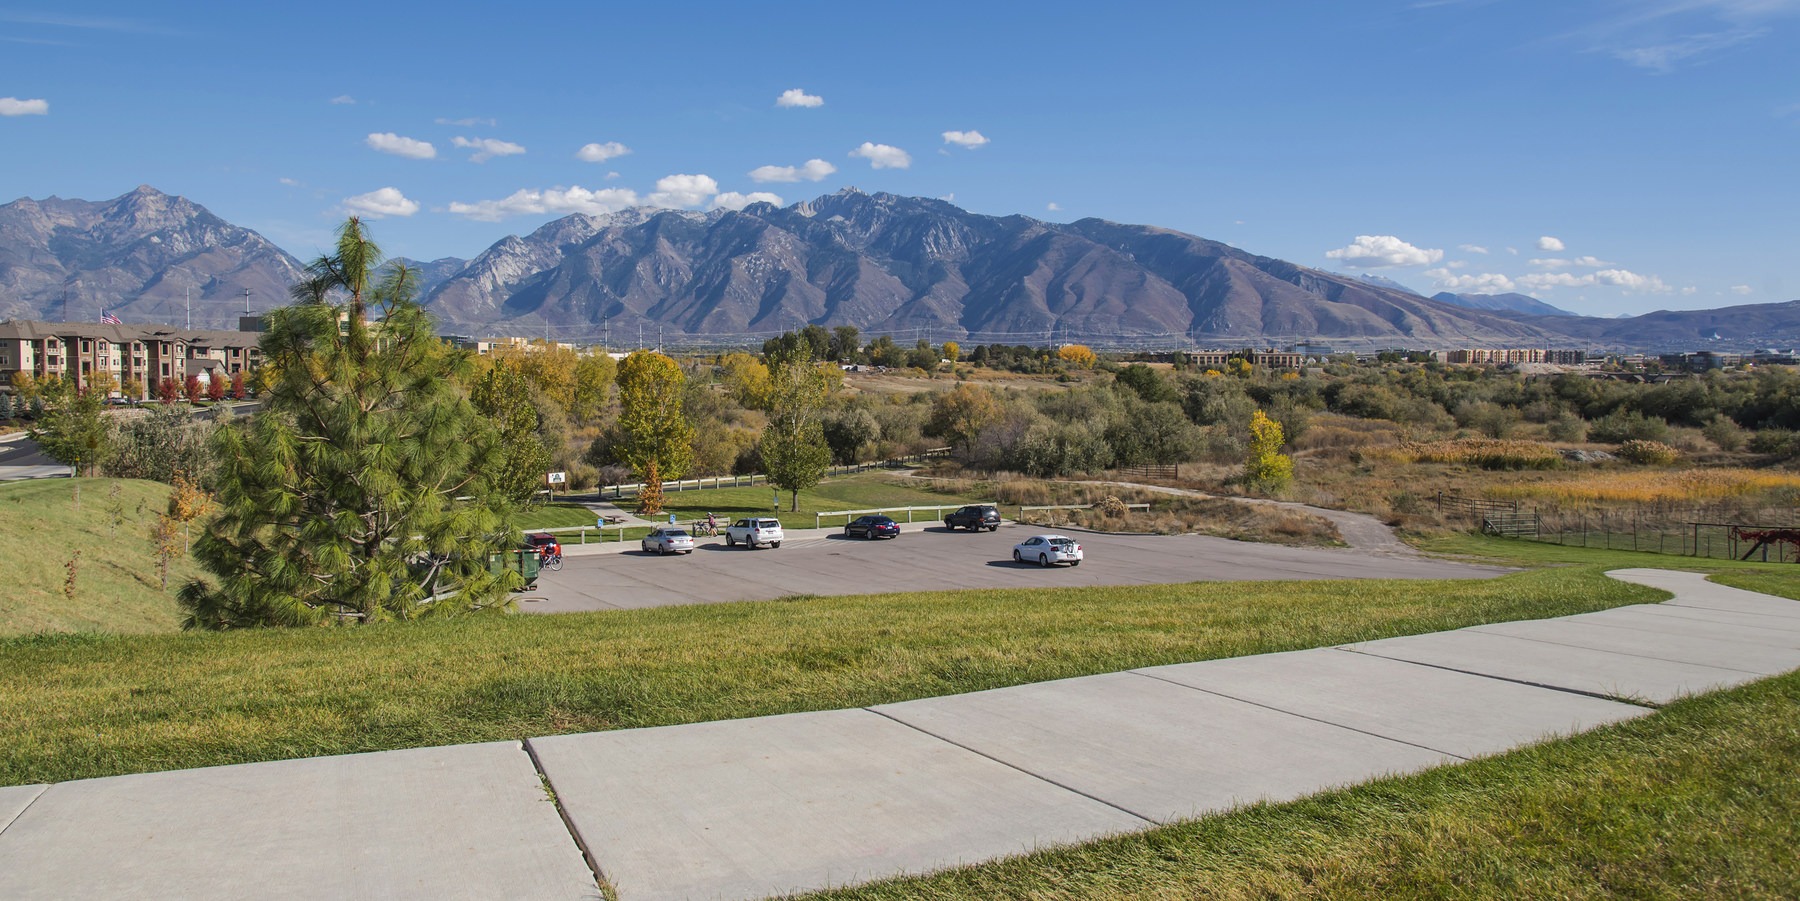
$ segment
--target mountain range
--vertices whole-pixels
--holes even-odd
[[[1800,341],[1800,302],[1710,311],[1663,312],[1622,320],[1579,317],[1523,295],[1420,295],[1387,279],[1333,273],[1255,254],[1174,230],[1091,219],[1058,225],[1028,217],[976,215],[942,200],[846,190],[782,208],[765,203],[708,212],[637,208],[602,216],[570,215],[496,243],[471,260],[405,261],[420,273],[421,299],[450,332],[552,336],[562,340],[630,344],[640,329],[680,342],[747,343],[808,323],[856,326],[866,334],[983,343],[1085,342],[1105,346],[1236,346],[1304,341],[1347,346],[1601,346],[1652,349],[1717,341],[1763,347]],[[191,288],[197,326],[227,326],[242,310],[234,302],[248,289],[255,309],[272,307],[301,276],[301,262],[251,230],[229,224],[193,202],[144,186],[111,201],[21,199],[0,207],[0,318],[95,320],[103,310],[130,321],[183,323]]]

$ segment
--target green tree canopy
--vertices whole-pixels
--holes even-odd
[[[48,398],[47,413],[37,420],[38,425],[30,431],[30,437],[39,444],[45,454],[58,462],[78,468],[86,474],[92,474],[97,466],[110,452],[113,442],[111,424],[104,414],[104,391],[97,385],[87,390],[77,390],[66,378],[48,382],[41,396]]]
[[[645,486],[639,493],[639,513],[660,512],[662,505],[661,483],[665,479],[683,477],[693,463],[692,441],[695,431],[685,415],[683,399],[685,376],[676,362],[667,356],[650,351],[637,351],[628,356],[618,367],[621,439],[614,449],[618,456],[637,473]]]
[[[771,483],[790,492],[791,509],[798,510],[797,491],[816,485],[822,479],[830,464],[831,450],[825,438],[822,414],[834,387],[832,376],[807,356],[772,358],[769,372],[768,419],[760,445],[762,461]]]
[[[214,580],[192,580],[180,592],[188,627],[210,629],[403,619],[505,608],[519,575],[490,572],[490,555],[517,545],[509,520],[515,508],[497,484],[505,462],[494,430],[466,398],[458,382],[468,371],[467,358],[436,339],[429,316],[412,300],[412,272],[395,266],[377,280],[380,252],[354,217],[341,228],[336,252],[309,264],[310,279],[294,289],[298,303],[272,312],[260,346],[276,374],[259,414],[218,428],[212,443],[221,463],[216,487],[220,512],[195,543],[195,554]]]

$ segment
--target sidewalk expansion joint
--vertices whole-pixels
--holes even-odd
[[[1159,825],[1158,821],[1099,797],[1055,780],[918,726],[873,708],[866,707],[862,709],[937,740],[971,753],[1051,785],[1132,817],[1152,826]]]
[[[1695,604],[1679,604],[1680,598],[1673,598],[1656,606],[1668,606],[1691,610],[1699,610],[1717,613],[1735,613],[1769,618],[1777,620],[1792,621],[1794,617],[1784,614],[1770,613],[1754,610],[1741,610],[1703,606]],[[1774,596],[1762,595],[1760,597],[1768,598]]]
[[[25,816],[29,809],[39,801],[50,789],[53,785],[45,785],[24,807],[20,809],[16,815],[3,826],[0,826],[0,837],[3,837],[4,833]]]
[[[1484,678],[1577,695],[1656,710],[1660,709],[1662,705],[1635,698],[1578,689],[1464,669],[1372,653],[1345,646],[1338,646],[1333,649],[1376,658],[1454,672]]]
[[[1527,637],[1498,632],[1484,631],[1481,626],[1473,626],[1468,629],[1483,634],[1516,639],[1554,646],[1607,653],[1664,663],[1674,663],[1728,670],[1762,678],[1768,675],[1758,671],[1742,669],[1717,663],[1703,664],[1626,651],[1592,647],[1544,638]]]
[[[1440,754],[1462,761],[1472,759],[1455,753],[1321,718],[1304,714],[1214,690],[1186,684],[1137,670],[1126,671],[1139,676],[1275,712],[1365,735],[1387,741],[1405,745]]]
[[[520,739],[521,747],[525,752],[572,840],[579,851],[604,898],[617,899],[616,891],[609,891],[609,884],[583,836],[565,808],[552,780],[539,759],[529,738]]]

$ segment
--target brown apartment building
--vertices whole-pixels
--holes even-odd
[[[108,373],[119,387],[134,378],[142,387],[137,397],[146,398],[153,386],[168,378],[184,383],[191,374],[207,382],[214,378],[230,379],[235,373],[252,371],[260,364],[259,335],[253,332],[180,329],[171,326],[97,323],[66,323],[19,320],[0,322],[0,385],[10,385],[13,373],[23,371],[40,378],[72,373],[80,387],[88,386],[96,373]]]

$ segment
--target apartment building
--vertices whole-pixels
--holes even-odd
[[[118,394],[127,383],[135,385],[134,396],[145,399],[153,386],[168,378],[182,383],[192,374],[206,381],[256,369],[261,360],[257,334],[248,332],[180,329],[172,326],[124,324],[48,322],[17,320],[0,322],[0,385],[10,385],[13,372],[26,372],[38,378],[72,375],[79,387],[88,387],[99,372],[110,375]]]

